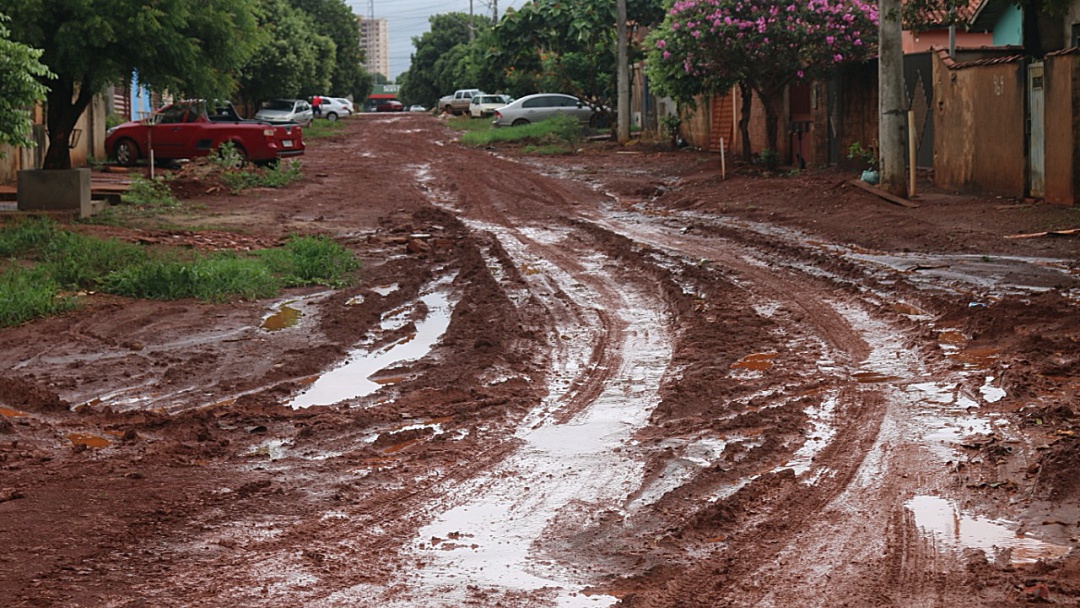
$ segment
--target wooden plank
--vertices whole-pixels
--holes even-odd
[[[1003,238],[1010,239],[1019,239],[1034,238],[1048,236],[1068,236],[1078,234],[1080,234],[1080,228],[1074,229],[1052,230],[1033,233],[1008,235]]]
[[[882,189],[857,179],[853,179],[848,182],[888,202],[909,208],[920,208],[919,204],[897,196],[893,195]]]

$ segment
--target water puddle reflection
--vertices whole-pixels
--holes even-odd
[[[905,507],[914,514],[916,526],[933,539],[938,547],[955,550],[980,549],[994,560],[1000,555],[1014,565],[1035,563],[1040,560],[1051,560],[1063,557],[1070,552],[1070,547],[1052,544],[1029,537],[1010,522],[974,516],[962,513],[952,501],[932,496],[917,496],[905,503]]]
[[[300,310],[287,305],[282,305],[277,311],[265,318],[260,326],[262,330],[271,331],[278,331],[295,326],[298,322],[301,316]]]
[[[379,372],[399,363],[420,359],[427,354],[442,336],[449,324],[452,308],[448,295],[440,289],[452,280],[448,278],[433,286],[433,290],[420,298],[427,311],[426,316],[415,324],[415,330],[397,342],[386,347],[372,351],[365,348],[358,349],[352,353],[344,364],[320,376],[289,405],[295,409],[319,405],[328,405],[351,399],[369,395],[382,386],[392,382],[393,376],[384,376],[378,381],[371,379]],[[394,316],[383,321],[383,328],[395,328],[404,323],[414,309],[408,308],[394,311]]]

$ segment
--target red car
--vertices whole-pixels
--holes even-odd
[[[404,111],[404,107],[402,103],[396,100],[386,100],[379,103],[376,107],[376,112],[400,112]]]
[[[163,107],[148,120],[127,122],[111,129],[106,133],[105,146],[107,153],[123,166],[133,166],[140,158],[148,158],[152,149],[156,160],[171,160],[210,155],[223,143],[232,143],[243,157],[256,164],[272,164],[281,158],[303,155],[305,148],[302,138],[302,128],[296,124],[273,125],[263,121],[242,119],[228,101],[211,105],[202,100],[177,102]]]

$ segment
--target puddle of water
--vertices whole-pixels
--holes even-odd
[[[995,378],[992,376],[986,376],[984,384],[979,389],[980,393],[985,401],[989,403],[995,403],[1006,397],[1006,392],[999,387],[996,387],[992,384]]]
[[[0,416],[7,417],[22,417],[28,414],[15,410],[0,406]]]
[[[969,369],[985,369],[990,367],[996,360],[1001,350],[996,347],[978,347],[976,348],[968,348],[946,355],[951,359],[961,362]]]
[[[319,405],[328,405],[349,399],[366,396],[392,381],[391,377],[384,377],[375,382],[370,378],[378,372],[398,363],[419,359],[427,354],[442,336],[449,324],[452,308],[447,294],[441,291],[435,291],[421,297],[421,301],[426,305],[428,313],[424,319],[416,323],[416,332],[396,343],[376,351],[360,349],[352,353],[344,364],[320,376],[289,405],[295,409]],[[396,315],[404,318],[407,311]]]
[[[1069,553],[1071,547],[1052,544],[1029,537],[1018,531],[1014,523],[963,514],[952,501],[932,496],[916,496],[904,504],[914,514],[916,526],[933,539],[938,547],[955,550],[978,549],[994,558],[1001,552],[1009,551],[1008,560],[1014,565],[1035,563],[1040,560],[1052,560],[1060,558]]]
[[[83,445],[89,448],[102,448],[107,447],[110,443],[108,439],[95,435],[80,433],[73,433],[66,436],[74,445]]]
[[[811,426],[810,430],[805,434],[808,438],[801,448],[796,451],[791,460],[777,470],[788,468],[792,469],[796,476],[801,476],[809,470],[817,454],[828,445],[835,435],[837,430],[834,423],[837,401],[837,395],[829,395],[820,403],[807,408],[806,413]],[[808,479],[806,483],[813,483],[813,479]]]
[[[389,285],[377,286],[371,288],[372,291],[384,297],[396,291],[399,287],[399,283],[394,283]]]
[[[301,316],[300,310],[287,305],[283,305],[275,312],[264,319],[260,327],[264,330],[269,331],[278,331],[295,326],[298,322]]]
[[[764,371],[768,369],[773,365],[773,361],[778,355],[778,353],[756,353],[745,356],[739,361],[730,366],[734,369],[745,369],[753,371]]]

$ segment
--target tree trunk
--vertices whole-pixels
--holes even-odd
[[[630,138],[630,86],[629,77],[626,5],[626,0],[617,0],[617,137],[618,144],[626,144]]]
[[[906,116],[903,71],[903,58],[901,32],[901,0],[880,0],[879,9],[879,172],[881,186],[892,195],[907,196],[907,181],[905,177],[904,142]]]
[[[749,125],[751,117],[753,92],[752,88],[746,83],[739,83],[740,97],[740,117],[738,122],[740,137],[742,141],[742,159],[746,162],[750,162],[752,157],[752,150],[749,131]]]
[[[48,133],[48,148],[44,160],[43,169],[71,169],[71,162],[69,143],[76,124],[92,99],[92,87],[84,85],[79,87],[77,96],[75,92],[76,86],[73,82],[65,80],[47,82],[50,89],[46,99],[46,122]]]
[[[767,141],[766,145],[767,149],[774,153],[778,153],[778,124],[780,116],[780,111],[777,106],[778,100],[783,98],[782,94],[779,94],[774,91],[765,91],[759,90],[758,93],[763,105],[765,114],[766,139]]]

